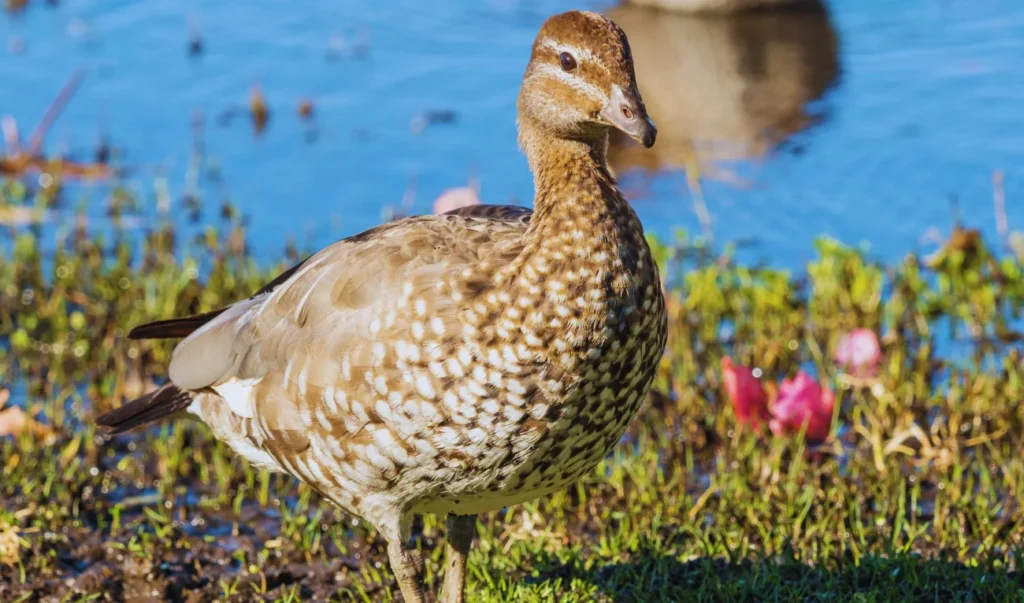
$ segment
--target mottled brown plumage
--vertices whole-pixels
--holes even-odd
[[[422,601],[418,559],[407,543],[412,514],[433,513],[449,516],[448,564],[441,600],[461,601],[474,515],[542,496],[579,479],[612,449],[641,405],[665,345],[666,319],[659,277],[638,218],[619,193],[604,161],[608,128],[617,127],[650,146],[655,136],[636,88],[627,40],[619,28],[598,14],[571,12],[549,18],[538,35],[519,99],[520,140],[535,176],[535,209],[475,205],[441,215],[415,217],[385,224],[325,248],[252,297],[215,313],[139,328],[138,335],[152,337],[188,335],[175,349],[169,368],[170,386],[153,400],[180,400],[179,391],[191,397],[189,410],[210,426],[214,434],[255,465],[295,475],[339,506],[370,521],[388,541],[392,566],[406,601]],[[160,411],[144,402],[135,409],[98,419],[113,428],[159,417]]]

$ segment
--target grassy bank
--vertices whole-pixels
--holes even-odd
[[[657,246],[667,278],[672,316],[669,349],[648,402],[613,456],[575,488],[482,519],[470,567],[471,601],[592,601],[860,600],[865,601],[1024,600],[1024,577],[1018,572],[1024,529],[1020,508],[1024,487],[1024,389],[1018,319],[1024,300],[1024,277],[1019,259],[990,251],[972,232],[959,230],[937,256],[880,265],[859,251],[822,239],[817,258],[799,274],[735,263],[726,249],[715,253],[685,240]],[[259,267],[246,253],[243,232],[229,218],[198,241],[182,241],[170,227],[155,227],[140,244],[114,235],[98,242],[71,226],[53,251],[39,251],[44,229],[8,228],[9,252],[0,262],[0,377],[42,425],[0,442],[0,601],[165,600],[390,600],[391,580],[382,541],[356,519],[334,510],[289,478],[253,471],[195,424],[177,423],[106,441],[95,433],[91,418],[160,380],[171,346],[124,340],[125,330],[145,320],[210,309],[252,293],[284,265]],[[832,435],[822,445],[807,446],[800,437],[775,438],[738,425],[723,391],[719,360],[725,355],[763,370],[766,383],[803,369],[814,372],[837,393]],[[854,378],[841,372],[830,359],[842,335],[859,326],[882,333],[882,361],[874,378]],[[415,528],[419,546],[427,551],[429,580],[438,581],[443,523],[429,517]]]

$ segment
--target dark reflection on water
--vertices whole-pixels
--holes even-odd
[[[657,144],[648,151],[621,135],[613,136],[609,154],[612,165],[618,172],[638,167],[651,171],[664,168],[682,168],[695,157],[698,165],[709,161],[746,159],[767,155],[789,136],[818,122],[824,116],[807,105],[818,98],[835,82],[839,71],[837,35],[825,9],[817,3],[780,10],[763,10],[731,17],[700,17],[625,4],[606,13],[627,32],[634,57],[638,81],[647,108],[659,129]]]

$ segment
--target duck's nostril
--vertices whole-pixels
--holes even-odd
[[[627,120],[632,120],[634,116],[632,110],[628,107],[622,106],[621,110],[623,117]]]

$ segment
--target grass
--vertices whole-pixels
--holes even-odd
[[[647,403],[615,452],[582,482],[547,498],[482,517],[470,563],[469,590],[474,601],[1024,601],[1022,495],[1024,491],[1024,387],[1019,326],[1024,290],[1020,258],[990,251],[974,232],[957,228],[939,254],[882,265],[832,240],[817,241],[818,257],[799,274],[735,262],[728,248],[717,253],[685,237],[655,246],[667,279],[672,318],[669,348]],[[92,427],[93,416],[130,398],[161,377],[171,346],[125,340],[126,328],[149,319],[206,310],[248,295],[286,265],[260,266],[245,252],[243,227],[231,211],[197,240],[184,242],[169,224],[156,225],[139,241],[117,231],[104,241],[75,229],[59,234],[53,253],[41,251],[46,227],[10,227],[0,272],[0,379],[53,434],[0,439],[0,601],[172,600],[201,601],[391,601],[393,584],[382,541],[364,523],[325,504],[290,478],[255,471],[210,437],[200,424],[174,423],[106,441]],[[766,381],[811,368],[838,393],[832,437],[817,447],[797,438],[773,438],[738,426],[722,390],[719,360],[725,354],[763,369]],[[874,379],[853,379],[829,360],[841,334],[858,326],[883,332],[883,363]],[[414,526],[416,542],[427,553],[427,580],[438,584],[444,522],[429,516]],[[30,205],[34,193],[8,183],[0,196],[0,205]]]

